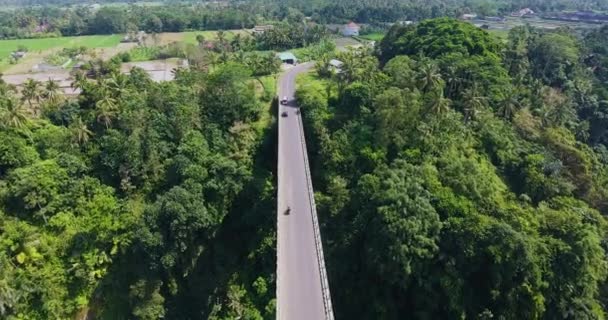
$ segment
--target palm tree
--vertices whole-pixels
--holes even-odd
[[[196,40],[199,46],[202,46],[204,44],[205,40],[205,38],[203,34],[199,34],[197,35],[196,36]]]
[[[347,85],[355,81],[358,77],[359,70],[358,59],[355,57],[353,52],[347,52],[340,56],[343,63],[338,74],[336,74],[336,78],[339,85],[339,91],[342,92],[342,89]]]
[[[465,122],[475,118],[479,112],[487,106],[487,98],[482,96],[478,95],[475,87],[465,90],[462,97],[463,103],[463,109],[465,117]]]
[[[587,79],[577,79],[572,82],[571,95],[576,104],[580,108],[587,108],[591,107],[596,103],[596,99],[592,93],[591,93],[593,89],[593,85],[591,81]]]
[[[30,78],[24,83],[24,87],[22,91],[22,98],[23,100],[28,102],[29,106],[34,110],[34,113],[37,114],[37,110],[34,109],[32,101],[36,101],[38,104],[40,101],[41,96],[40,87],[40,83],[37,81]]]
[[[499,110],[499,115],[501,115],[504,119],[511,120],[516,112],[520,109],[521,109],[521,104],[517,95],[516,95],[512,93],[501,103]]]
[[[423,61],[420,66],[419,71],[417,78],[418,84],[419,82],[420,90],[425,93],[429,92],[436,88],[440,83],[442,81],[441,76],[439,72],[438,66],[434,63],[430,61]]]
[[[200,61],[198,61],[197,65],[199,68],[204,70],[209,68],[219,63],[220,61],[220,57],[218,53],[211,51],[204,51],[202,55],[200,57]]]
[[[225,32],[223,30],[219,30],[218,32],[217,30],[216,36],[217,40],[220,44],[224,42],[225,40]]]
[[[27,114],[23,107],[23,105],[13,98],[9,96],[9,98],[2,101],[0,112],[0,118],[2,127],[7,128],[20,129],[26,126],[28,119]]]
[[[61,97],[59,92],[60,88],[58,82],[50,78],[49,79],[46,83],[45,83],[43,96],[47,99],[48,102],[54,105],[55,104],[59,101]]]
[[[264,58],[258,54],[251,54],[247,60],[247,62],[248,66],[252,69],[254,78],[257,80],[262,87],[265,92],[266,89],[264,84],[262,80],[261,82],[261,77],[265,75],[266,75],[266,68],[264,62]]]
[[[547,87],[543,85],[541,81],[537,79],[533,79],[528,86],[530,89],[530,104],[531,110],[535,111],[543,108],[544,103],[543,98],[547,92]]]
[[[459,84],[458,81],[459,80],[454,67],[452,66],[448,66],[446,70],[445,78],[446,84],[447,96],[453,96],[454,93],[457,92],[457,88]]]
[[[574,109],[570,104],[566,103],[564,104],[557,105],[549,109],[548,115],[548,119],[552,125],[559,126],[564,126],[573,122],[576,117],[576,114]]]
[[[218,48],[219,48],[221,52],[229,51],[229,45],[227,41],[225,32],[223,30],[219,30],[216,34],[218,44]]]
[[[231,45],[234,51],[238,52],[241,51],[241,50],[243,46],[243,39],[240,33],[237,33],[234,37],[231,42]]]
[[[443,97],[443,92],[440,90],[436,90],[431,96],[427,106],[428,111],[436,115],[440,115],[444,114],[448,112],[451,100],[447,99]]]
[[[116,116],[117,112],[116,104],[116,100],[109,95],[105,94],[102,99],[96,102],[97,116],[97,122],[102,123],[106,126],[106,129],[108,129],[112,123],[112,119]]]
[[[87,87],[88,83],[88,80],[85,73],[83,72],[76,72],[74,75],[74,79],[70,85],[72,89],[79,89],[83,90]]]
[[[330,59],[329,55],[323,55],[315,64],[315,69],[317,73],[320,77],[329,77],[332,75],[333,71],[330,64]]]
[[[116,97],[120,97],[122,95],[127,92],[127,79],[124,75],[117,73],[112,73],[111,77],[107,80],[105,81],[104,85],[107,87],[108,91],[112,93],[112,96]]]
[[[87,143],[90,139],[93,134],[88,128],[85,122],[79,117],[71,124],[72,138],[73,142],[80,145]]]
[[[226,51],[222,51],[219,55],[218,58],[219,62],[224,63],[228,62],[230,60],[230,56],[229,55]]]
[[[16,87],[13,85],[7,83],[1,78],[2,74],[0,72],[0,96],[6,96],[12,93],[15,93],[16,91]]]
[[[263,58],[264,64],[267,68],[267,73],[270,74],[280,72],[281,62],[274,53],[269,53]]]

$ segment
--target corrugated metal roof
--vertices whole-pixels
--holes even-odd
[[[335,59],[331,59],[329,62],[330,65],[338,68],[342,66],[343,64],[343,62],[339,60]]]
[[[282,61],[289,60],[297,60],[294,54],[290,52],[281,52],[283,53],[279,53],[278,56]]]

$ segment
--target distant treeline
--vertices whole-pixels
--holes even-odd
[[[236,29],[253,27],[255,21],[253,16],[248,12],[247,8],[229,7],[224,8],[207,6],[156,6],[152,7],[130,6],[125,8],[103,7],[98,10],[93,10],[87,7],[81,7],[70,9],[50,7],[35,9],[21,9],[11,12],[0,12],[0,38],[26,38],[53,35],[73,36],[91,34],[111,34],[133,32],[140,30],[144,30],[148,32],[179,32],[190,29]]]
[[[144,1],[122,0],[97,0],[99,1],[91,0],[0,0],[0,5],[7,6],[37,6],[60,5],[86,5],[99,4],[112,3],[110,4],[120,3],[129,4],[141,2],[146,2]],[[182,2],[186,1],[164,0],[158,0],[153,2],[173,3]]]
[[[276,21],[301,22],[306,16],[319,23],[345,23],[351,20],[362,23],[381,23],[408,20],[420,21],[424,19],[447,16],[454,17],[473,12],[483,16],[500,15],[508,15],[513,11],[528,7],[538,12],[556,12],[568,9],[591,9],[604,10],[608,8],[608,0],[567,2],[563,0],[535,1],[530,0],[490,1],[483,0],[469,1],[460,0],[452,1],[441,0],[419,1],[388,0],[381,3],[368,0],[347,0],[323,1],[314,3],[297,0],[258,0],[235,2],[192,3],[177,1],[163,1],[172,5],[129,5],[136,2],[123,2],[124,6],[103,6],[103,3],[113,2],[103,0],[101,8],[87,5],[94,2],[74,0],[31,0],[24,2],[13,0],[0,0],[0,4],[12,6],[45,4],[44,7],[17,8],[0,13],[0,39],[21,38],[122,33],[141,30],[149,32],[180,32],[186,30],[203,30],[249,28],[256,24]],[[65,4],[85,4],[83,5],[65,8]]]

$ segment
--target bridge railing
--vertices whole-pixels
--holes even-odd
[[[324,260],[323,248],[317,214],[313,188],[308,157],[301,113],[299,111],[298,124],[300,133],[301,143],[303,150],[304,161],[306,174],[308,194],[312,213],[312,217],[313,227],[317,257],[317,261],[319,266],[321,286],[322,290],[325,315],[325,320],[334,320],[334,316],[328,279]]]

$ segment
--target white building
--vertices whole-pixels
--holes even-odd
[[[273,29],[274,26],[272,25],[255,25],[253,31],[252,29],[253,34],[262,34],[267,31],[271,29]]]
[[[359,36],[360,26],[353,22],[350,22],[343,28],[342,33],[345,36]]]
[[[468,13],[470,14],[462,14],[461,17],[462,20],[471,20],[477,18],[477,14],[473,13]]]
[[[525,8],[514,12],[510,15],[516,17],[520,17],[534,15],[535,13],[532,9],[528,8]]]

